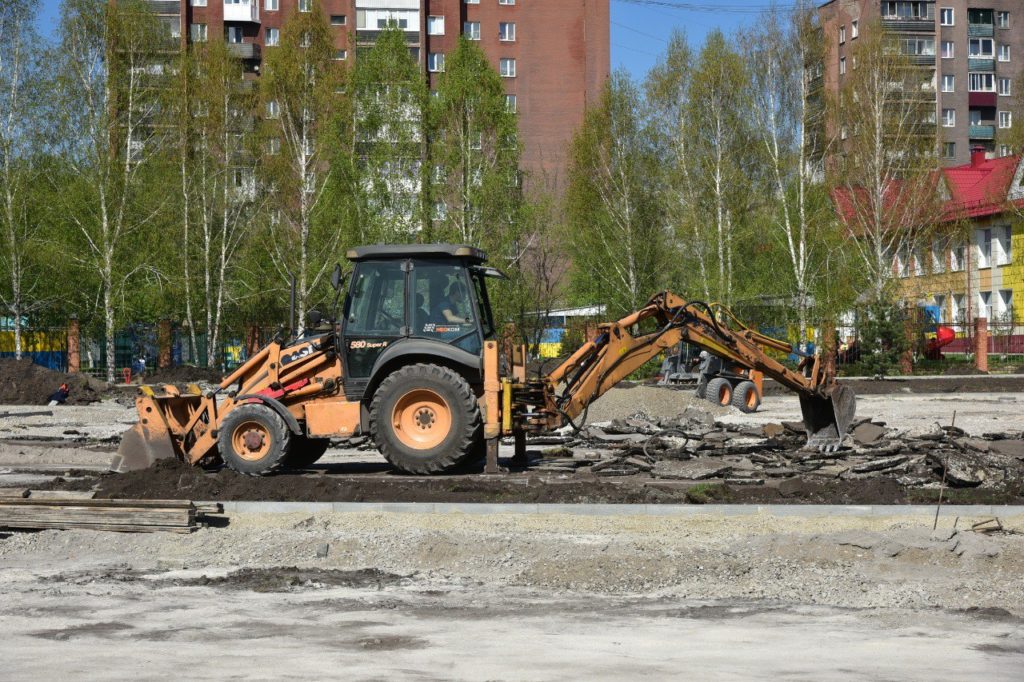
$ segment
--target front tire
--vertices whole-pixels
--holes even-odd
[[[452,470],[476,454],[477,446],[482,440],[482,420],[476,396],[467,381],[456,372],[446,367],[428,364],[413,364],[395,371],[382,382],[373,397],[370,412],[370,429],[381,454],[399,470],[414,474],[433,474]]]
[[[226,466],[240,473],[253,476],[266,475],[282,467],[287,454],[291,434],[284,420],[269,407],[259,404],[247,404],[236,408],[227,415],[219,428],[218,445],[221,456]]]
[[[744,413],[751,413],[756,412],[761,402],[760,395],[755,384],[751,381],[742,381],[733,389],[732,405]]]

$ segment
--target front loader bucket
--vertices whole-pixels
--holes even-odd
[[[158,420],[152,420],[150,424],[138,423],[122,435],[121,442],[117,453],[111,461],[110,470],[120,473],[148,468],[159,459],[171,458],[177,456],[171,435],[164,424]]]
[[[806,448],[827,452],[835,451],[842,443],[856,414],[856,397],[853,389],[841,384],[835,384],[829,397],[808,396],[800,395],[800,402],[803,421],[808,439]]]

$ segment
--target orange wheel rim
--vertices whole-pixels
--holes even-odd
[[[420,450],[429,450],[441,444],[449,434],[452,426],[452,415],[448,403],[434,390],[420,388],[407,392],[396,402],[392,414],[392,423],[395,434],[401,443],[410,448]]]
[[[756,407],[757,399],[757,395],[755,391],[752,390],[748,392],[746,402],[747,407],[752,409],[752,408]]]
[[[234,450],[243,460],[256,461],[266,456],[270,450],[272,437],[267,428],[262,424],[256,421],[245,421],[236,426],[232,433],[231,442]]]
[[[730,387],[727,385],[722,385],[719,389],[719,394],[718,398],[721,405],[725,405],[729,404],[730,400]]]

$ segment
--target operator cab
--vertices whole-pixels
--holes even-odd
[[[380,245],[355,248],[347,252],[347,258],[355,264],[343,310],[341,334],[346,390],[349,396],[361,395],[387,352],[384,360],[408,350],[423,354],[438,353],[478,365],[484,340],[494,338],[495,330],[485,280],[489,276],[505,277],[498,271],[484,266],[486,254],[481,250],[465,245],[432,244],[428,245]]]

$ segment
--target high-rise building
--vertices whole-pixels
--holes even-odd
[[[951,0],[927,1],[831,0],[818,9],[825,42],[824,83],[827,91],[836,92],[854,66],[851,59],[856,43],[877,27],[892,34],[900,51],[916,66],[930,73],[932,88],[943,163],[949,167],[970,162],[972,148],[983,147],[991,159],[1016,153],[1008,144],[1007,133],[1012,126],[1024,124],[1013,120],[1012,98],[1024,63],[1024,4],[1018,0]]]
[[[610,30],[609,0],[150,0],[152,7],[168,25],[168,30],[184,43],[224,39],[255,78],[267,51],[277,48],[282,28],[291,13],[310,11],[316,1],[330,24],[338,60],[355,60],[362,48],[370,46],[383,28],[394,25],[400,27],[431,88],[435,86],[444,68],[444,55],[454,49],[459,34],[478,42],[504,80],[509,107],[518,114],[524,168],[534,186],[548,185],[556,188],[564,186],[568,144],[587,107],[597,102],[610,70],[609,34]]]

